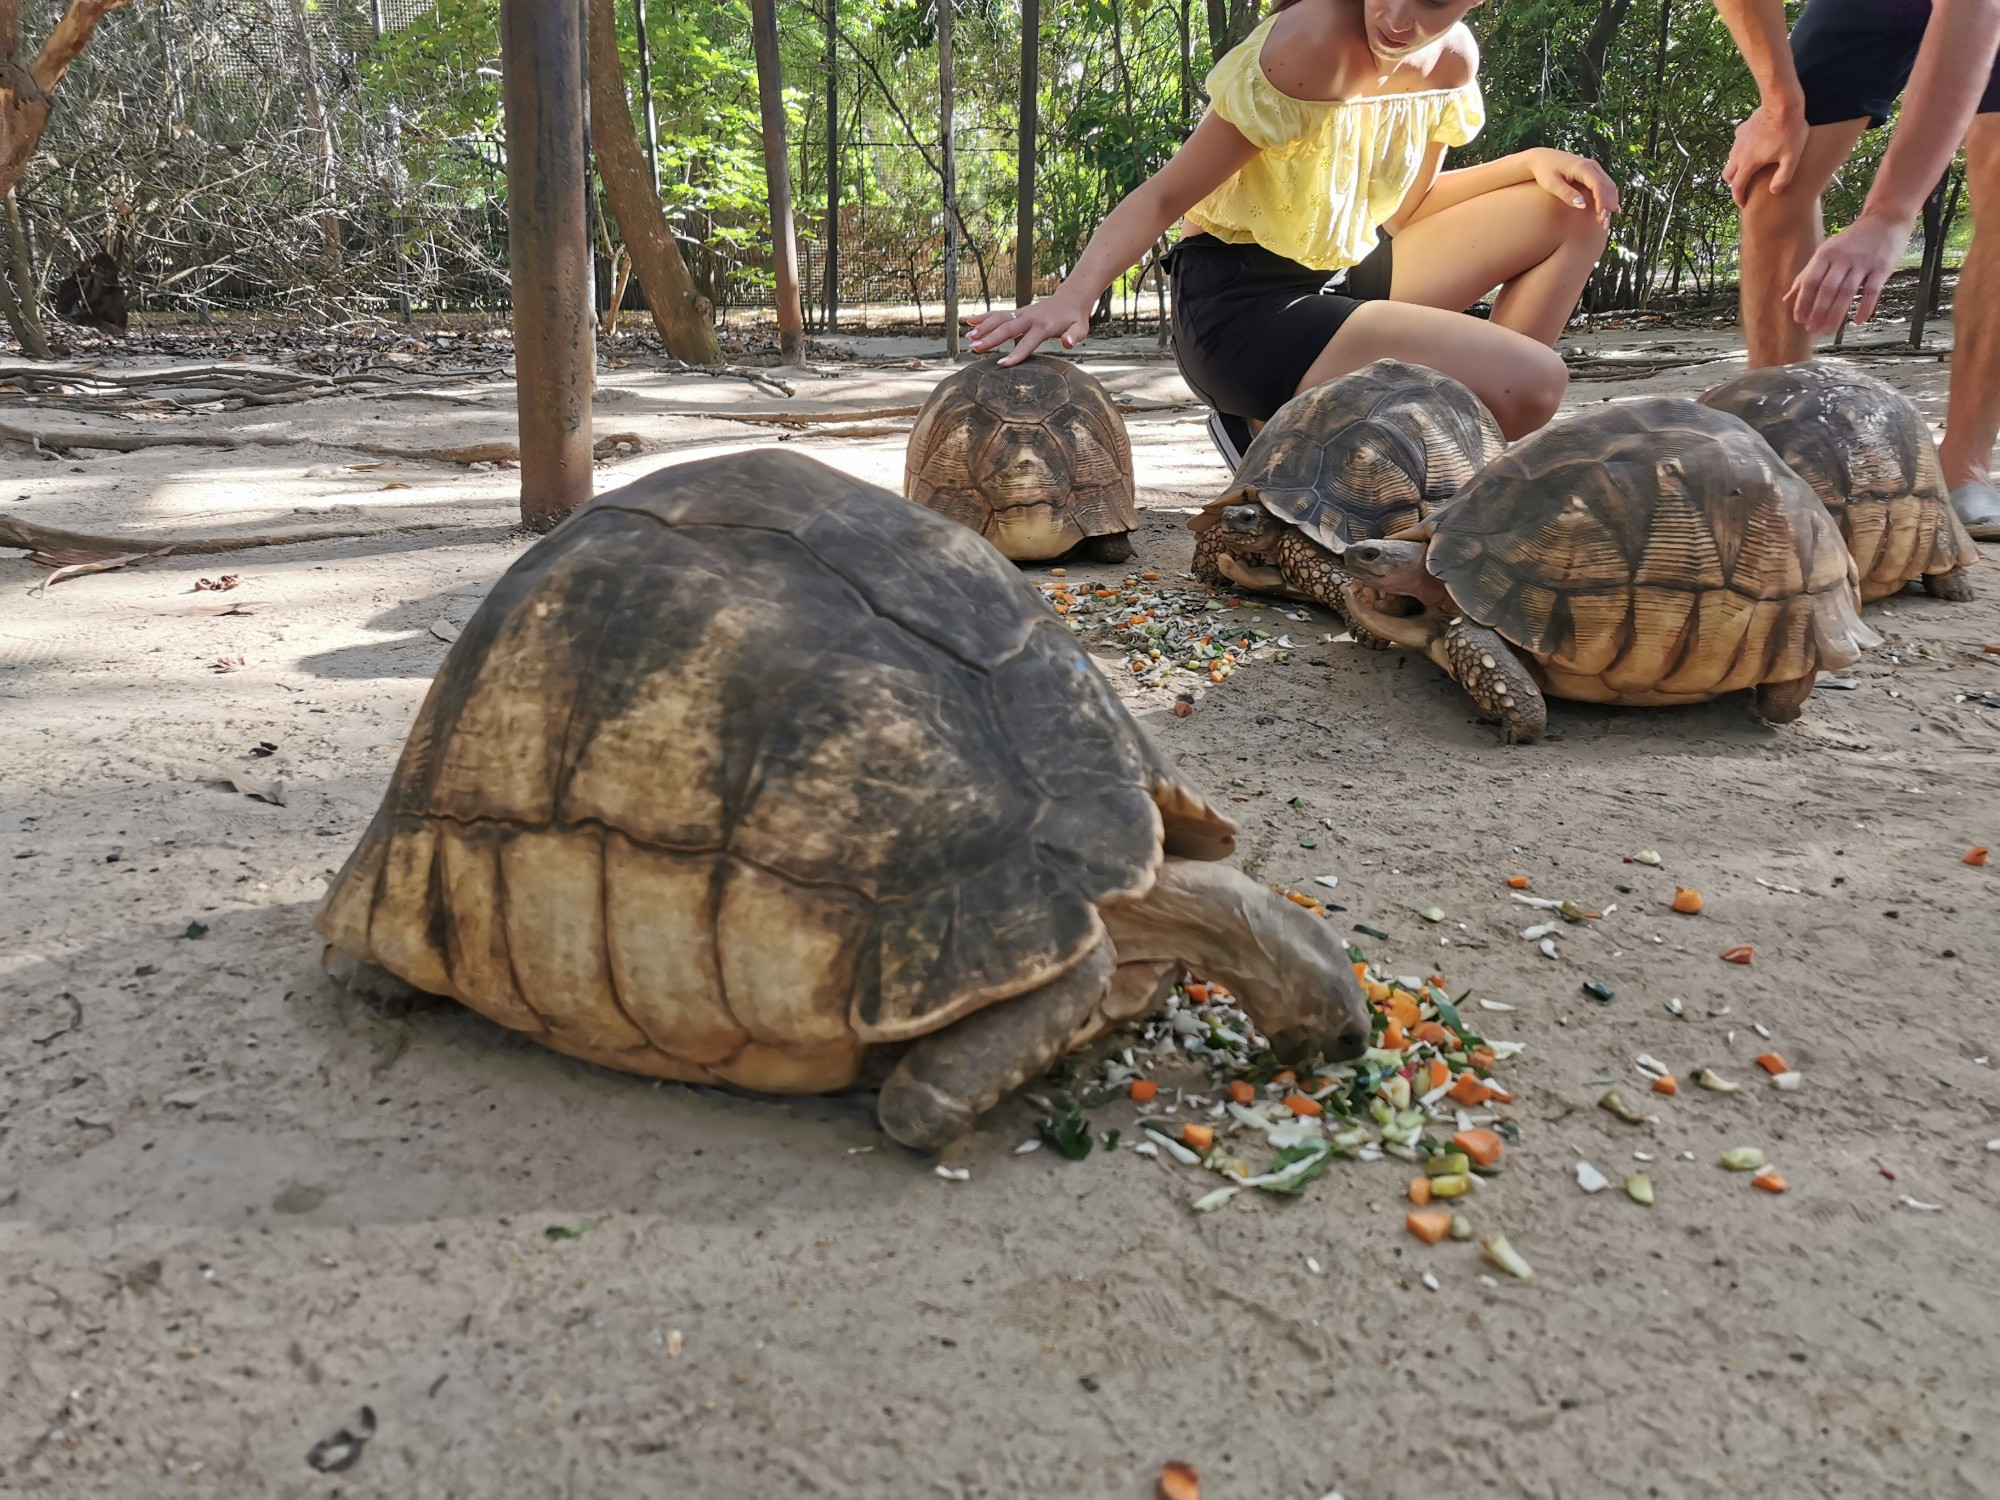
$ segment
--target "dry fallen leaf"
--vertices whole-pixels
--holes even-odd
[[[230,672],[238,669],[245,664],[245,658],[240,655],[233,657],[217,658],[209,664],[211,671],[218,673]]]
[[[1157,1485],[1158,1500],[1199,1500],[1199,1483],[1197,1473],[1193,1466],[1181,1461],[1171,1461],[1163,1465]]]
[[[412,487],[409,483],[400,481],[394,481],[383,484],[381,488],[386,491],[391,490],[406,490]]]
[[[282,780],[257,777],[241,772],[231,772],[229,778],[231,784],[241,794],[279,806],[285,805]]]
[[[225,591],[235,589],[240,584],[240,574],[225,574],[215,579],[199,578],[195,586],[196,591]]]

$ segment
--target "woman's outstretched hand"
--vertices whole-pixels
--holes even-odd
[[[1043,343],[1057,338],[1065,349],[1072,348],[1088,336],[1090,320],[1089,308],[1070,305],[1058,294],[1013,311],[996,310],[976,319],[970,316],[964,320],[971,326],[970,349],[982,354],[1012,339],[1015,347],[998,362],[1003,367],[1021,364]]]
[[[1610,216],[1620,210],[1620,200],[1617,186],[1602,168],[1592,160],[1550,148],[1537,148],[1528,152],[1535,182],[1546,191],[1574,207],[1590,209],[1601,226],[1608,226]]]

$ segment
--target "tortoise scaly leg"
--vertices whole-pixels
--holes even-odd
[[[1347,625],[1357,644],[1376,650],[1387,649],[1392,643],[1358,623],[1350,606],[1349,590],[1353,582],[1331,552],[1294,529],[1288,528],[1279,545],[1278,560],[1287,585],[1297,596],[1326,607]]]
[[[1817,673],[1809,673],[1801,678],[1784,681],[1762,683],[1756,687],[1754,699],[1757,712],[1767,723],[1776,724],[1788,723],[1800,718],[1803,705],[1817,681]]]
[[[430,995],[378,965],[356,957],[340,948],[328,944],[322,955],[322,966],[329,979],[351,993],[371,1003],[381,1015],[396,1017],[440,1003],[440,997]]]
[[[1107,937],[1070,969],[1036,990],[991,1004],[911,1044],[879,1092],[878,1118],[886,1134],[915,1149],[938,1150],[965,1134],[979,1117],[1009,1093],[1045,1071],[1064,1054],[1071,1040],[1089,1021],[1107,995],[1117,958]]]
[[[1218,587],[1229,581],[1220,570],[1219,561],[1225,554],[1222,545],[1222,536],[1219,528],[1213,528],[1197,533],[1190,570],[1195,580]]]
[[[1973,602],[1976,598],[1968,567],[1960,566],[1941,572],[1923,574],[1923,583],[1927,592],[1934,597],[1953,602]]]
[[[1135,554],[1129,533],[1119,532],[1087,537],[1078,550],[1086,560],[1098,563],[1113,564],[1129,561]]]
[[[1452,620],[1432,648],[1432,656],[1467,691],[1485,712],[1499,720],[1507,744],[1538,740],[1546,726],[1547,710],[1544,696],[1514,649],[1494,630],[1474,624],[1461,616]]]

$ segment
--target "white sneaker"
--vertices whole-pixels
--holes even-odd
[[[1207,430],[1215,447],[1232,474],[1241,466],[1243,454],[1250,445],[1252,439],[1247,420],[1243,418],[1212,411],[1207,423]]]
[[[2000,489],[1989,483],[1971,482],[1951,491],[1951,502],[1957,515],[1971,536],[1977,541],[2000,542]]]

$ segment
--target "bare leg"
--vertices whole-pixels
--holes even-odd
[[[1368,1044],[1367,1010],[1339,934],[1330,924],[1223,864],[1168,857],[1151,892],[1134,902],[1103,909],[1121,961],[1176,959],[1200,976],[1219,980],[1229,988],[1281,1058],[1298,1059],[1316,1051],[1333,1062],[1357,1057]]]
[[[1741,315],[1752,368],[1792,363],[1810,358],[1814,349],[1811,333],[1793,320],[1782,298],[1823,239],[1821,195],[1837,169],[1853,150],[1868,122],[1862,119],[1812,127],[1794,179],[1782,192],[1771,192],[1769,171],[1752,180],[1741,213]]]
[[[1460,312],[1500,286],[1491,322],[1552,346],[1559,339],[1605,247],[1608,234],[1590,211],[1570,206],[1531,181],[1493,191],[1411,221],[1394,237],[1393,300]]]
[[[886,1134],[916,1149],[942,1149],[970,1129],[976,1119],[1012,1091],[1053,1064],[1097,1011],[1110,985],[1116,960],[1110,940],[1104,940],[1072,968],[1039,989],[988,1006],[912,1044],[884,1084],[878,1099],[878,1118]]]
[[[1967,137],[1968,184],[1975,233],[1957,286],[1951,382],[1946,428],[1938,452],[1945,482],[1950,489],[1977,482],[1991,482],[1991,463],[1996,436],[2000,436],[2000,113],[1976,115]]]
[[[1375,301],[1362,304],[1348,317],[1298,384],[1301,391],[1360,369],[1380,358],[1393,358],[1438,370],[1468,386],[1490,410],[1510,442],[1538,429],[1554,415],[1567,384],[1567,369],[1548,345],[1514,330],[1438,308],[1393,301]]]

